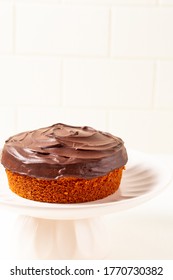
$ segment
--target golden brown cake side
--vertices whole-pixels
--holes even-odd
[[[76,203],[92,201],[104,198],[114,193],[119,187],[124,167],[111,171],[106,175],[95,178],[90,179],[86,179],[71,177],[62,177],[57,179],[51,180],[47,180],[31,177],[6,170],[7,175],[10,189],[15,193],[20,196],[24,198],[36,201],[56,203]]]

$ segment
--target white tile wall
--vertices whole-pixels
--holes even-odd
[[[125,8],[120,7],[112,8],[112,47],[111,52],[113,56],[120,57],[124,56],[127,57],[156,57],[154,58],[162,57],[164,58],[173,57],[173,38],[172,34],[173,18],[173,7],[129,7]]]
[[[135,107],[143,108],[147,108],[151,107],[152,101],[153,77],[153,63],[146,61],[121,61],[106,59],[93,60],[91,59],[71,59],[65,60],[63,69],[64,71],[63,77],[64,77],[63,83],[64,93],[64,105],[73,106],[83,106],[94,107],[137,108]]]
[[[172,151],[173,135],[172,131],[173,117],[171,111],[142,111],[144,110],[122,111],[118,110],[116,111],[111,111],[109,121],[109,130],[113,132],[116,136],[117,135],[121,136],[125,142],[127,148],[131,148],[140,150],[146,152],[155,153],[159,152],[160,153],[171,153]]]
[[[99,5],[104,4],[111,5],[109,4],[124,5],[143,5],[145,4],[152,5],[157,3],[157,0],[61,0],[66,4],[84,4],[92,4],[96,5],[95,4]]]
[[[173,5],[173,0],[159,0],[159,3],[165,5]]]
[[[84,55],[106,55],[108,50],[108,34],[109,12],[107,8],[73,7],[63,7],[59,5],[54,5],[54,7],[45,4],[39,5],[32,4],[28,5],[16,4],[16,53],[42,53]]]
[[[159,61],[157,65],[157,73],[156,77],[157,81],[156,86],[156,90],[155,103],[156,107],[161,108],[168,109],[172,109],[173,111],[173,60],[169,60],[167,61]]]
[[[13,7],[11,3],[1,2],[0,3],[0,53],[11,53],[13,49],[13,11]]]
[[[0,131],[1,129],[0,138],[0,150],[3,145],[5,140],[16,132],[15,127],[16,129],[16,114],[14,108],[9,106],[2,106],[0,103]]]
[[[32,129],[58,122],[62,122],[77,125],[89,125],[105,131],[107,130],[123,138],[127,146],[148,152],[164,152],[173,153],[173,134],[172,130],[173,116],[173,0],[167,0],[35,0],[0,0],[0,128],[1,132],[0,145],[12,134],[25,130]]]
[[[106,130],[107,118],[106,113],[102,110],[96,109],[98,110],[92,109],[80,108],[62,107],[56,106],[48,107],[36,107],[32,106],[18,109],[17,118],[17,130],[18,132],[37,128],[50,125],[58,122],[63,123],[74,125],[80,125],[84,126],[86,125],[97,128],[101,130]]]
[[[60,62],[58,58],[35,57],[9,56],[0,56],[0,77],[1,81],[0,83],[1,101],[1,105],[21,106],[26,105],[45,105],[60,104],[60,81],[61,77],[60,70]]]

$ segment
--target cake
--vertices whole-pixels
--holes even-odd
[[[9,187],[14,193],[24,198],[36,201],[52,203],[79,203],[93,201],[107,197],[117,191],[120,185],[122,174],[128,159],[127,152],[122,139],[106,132],[103,132],[87,126],[80,127],[58,123],[51,126],[38,129],[17,134],[9,138],[5,143],[2,152],[1,162],[6,171]]]

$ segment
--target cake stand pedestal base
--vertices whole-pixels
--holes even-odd
[[[57,220],[45,219],[27,216],[19,216],[16,221],[14,226],[13,235],[10,248],[11,254],[14,259],[85,259],[96,259],[105,258],[108,253],[109,253],[110,247],[109,241],[110,239],[105,217],[70,220]]]
[[[129,151],[129,160],[124,173],[119,190],[113,194],[101,200],[86,203],[72,204],[61,204],[43,203],[24,199],[16,195],[9,190],[7,181],[0,181],[0,207],[16,212],[23,215],[18,217],[14,226],[11,231],[12,241],[12,245],[10,249],[10,257],[17,259],[103,259],[107,257],[111,247],[111,240],[116,240],[115,236],[111,238],[111,227],[109,221],[108,215],[112,213],[117,213],[137,206],[153,198],[162,191],[165,190],[172,178],[172,172],[168,169],[166,165],[161,163],[152,156],[133,151]],[[6,178],[4,169],[0,169],[1,178]]]

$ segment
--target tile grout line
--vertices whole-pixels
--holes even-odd
[[[152,56],[108,56],[108,54],[106,55],[87,55],[65,54],[47,53],[25,53],[17,52],[17,54],[15,50],[15,55],[19,57],[52,57],[66,59],[71,59],[82,60],[80,59],[87,60],[107,60],[126,61],[155,61],[153,60],[169,61],[169,60],[173,61],[173,56],[159,56],[156,57]],[[3,56],[9,56],[9,54],[7,53],[0,53],[0,57]],[[12,47],[15,48],[15,47],[16,46]]]

